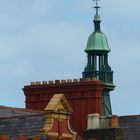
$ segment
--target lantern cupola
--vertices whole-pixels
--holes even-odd
[[[103,108],[102,106],[103,114],[101,115],[111,115],[112,113],[110,98],[110,96],[109,92],[114,89],[113,78],[113,72],[111,68],[108,63],[108,54],[111,50],[109,47],[106,35],[101,31],[101,25],[100,27],[101,19],[99,14],[99,10],[100,6],[98,6],[98,0],[96,0],[96,6],[94,7],[96,10],[96,14],[95,14],[93,22],[94,22],[94,30],[91,34],[88,39],[87,44],[85,51],[87,54],[87,64],[84,70],[83,74],[83,78],[95,78],[98,80],[102,81],[104,85],[103,102],[102,100]]]

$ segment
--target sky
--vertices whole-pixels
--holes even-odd
[[[25,97],[22,89],[25,85],[29,85],[31,81],[44,81],[60,79],[73,79],[82,77],[82,73],[86,64],[86,54],[84,51],[88,37],[93,31],[93,23],[92,21],[96,11],[92,8],[95,5],[92,0],[69,0],[13,0],[0,0],[0,105],[15,107],[25,107]],[[119,0],[115,1],[109,0],[101,0],[100,3],[101,7],[100,14],[102,20],[101,27],[102,31],[106,34],[111,51],[109,54],[109,63],[114,73],[114,83],[116,86],[115,90],[111,94],[111,98],[113,114],[122,115],[133,115],[140,114],[140,87],[140,38],[139,34],[140,30],[140,7],[139,9],[140,1],[136,0],[131,1],[125,0]]]

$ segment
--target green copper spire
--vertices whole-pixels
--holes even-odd
[[[97,31],[97,29],[99,30],[100,29],[97,25],[98,28],[96,28],[96,30],[89,36],[86,49],[85,48],[85,52],[93,53],[91,52],[95,51],[93,52],[97,51],[96,52],[104,51],[109,52],[110,50],[110,48],[109,48],[107,39],[104,33]]]
[[[84,70],[83,74],[83,78],[95,78],[98,80],[102,81],[104,85],[104,90],[102,100],[102,108],[103,114],[101,115],[111,115],[112,113],[110,98],[110,96],[109,92],[114,89],[113,78],[113,72],[111,69],[111,68],[108,63],[108,54],[111,50],[109,47],[107,39],[105,35],[101,30],[100,23],[101,23],[101,19],[99,15],[99,10],[100,6],[98,6],[98,0],[94,0],[92,1],[96,1],[96,6],[94,7],[96,10],[96,14],[95,14],[93,22],[94,22],[94,30],[91,34],[88,39],[87,45],[85,51],[87,54],[87,65]]]
[[[98,7],[98,1],[96,0],[96,6],[94,7],[96,10],[96,14],[95,14],[93,22],[94,22],[94,32],[89,36],[87,44],[85,51],[86,52],[92,53],[94,50],[94,52],[97,51],[97,52],[104,51],[109,52],[110,50],[107,39],[104,33],[102,31],[101,33],[100,25],[101,21],[100,17],[98,13],[99,13],[98,11],[100,7],[99,5]]]

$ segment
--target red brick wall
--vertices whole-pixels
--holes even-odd
[[[7,135],[0,135],[0,140],[10,140],[10,137]],[[15,139],[18,140],[28,140],[28,137],[26,136],[19,136]],[[38,136],[34,136],[36,137],[32,137],[31,140],[40,140],[40,137]]]
[[[42,140],[40,136],[35,136],[31,138],[29,138],[26,136],[19,136],[14,140]],[[7,135],[0,135],[0,140],[10,140],[10,137]],[[61,140],[73,140],[70,138],[61,138]],[[58,140],[58,138],[50,138],[47,140]],[[85,140],[82,138],[76,138],[76,140]],[[43,140],[45,140],[44,138]]]
[[[101,82],[94,79],[80,79],[80,81],[75,80],[73,81],[70,80],[66,81],[63,80],[63,81],[56,80],[55,83],[49,82],[49,84],[45,83],[47,82],[39,83],[41,82],[32,83],[32,85],[26,86],[24,88],[24,93],[26,97],[26,107],[27,109],[44,110],[50,100],[54,94],[63,93],[68,100],[74,112],[71,116],[71,118],[70,122],[77,132],[81,133],[87,126],[87,114],[93,113],[97,113],[101,114],[102,112],[102,99],[103,85]]]
[[[7,135],[0,135],[0,140],[9,140],[9,136]]]

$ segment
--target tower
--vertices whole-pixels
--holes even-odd
[[[101,21],[99,13],[99,10],[100,6],[98,6],[98,0],[96,0],[96,6],[94,7],[96,10],[96,14],[95,14],[93,22],[94,22],[94,29],[93,33],[89,36],[87,44],[85,51],[87,54],[87,65],[84,70],[83,74],[83,78],[95,78],[102,81],[104,85],[104,89],[102,97],[102,114],[105,115],[111,115],[112,113],[110,98],[110,91],[113,90],[114,90],[113,77],[113,72],[111,69],[111,68],[108,63],[108,54],[111,50],[109,47],[107,39],[105,35],[101,30],[100,25]]]
[[[108,54],[110,51],[110,49],[108,45],[107,39],[104,33],[101,32],[100,27],[100,21],[101,23],[100,17],[98,13],[98,9],[100,8],[97,3],[95,7],[96,9],[96,14],[94,18],[95,30],[89,37],[86,49],[85,50],[88,56],[88,62],[83,73],[83,78],[70,80],[72,79],[62,80],[48,81],[38,82],[40,81],[33,82],[29,85],[24,86],[23,90],[26,97],[26,108],[28,109],[43,110],[47,105],[54,94],[60,94],[60,93],[64,94],[71,106],[73,110],[73,113],[70,120],[71,124],[76,131],[77,131],[79,135],[85,128],[86,130],[87,122],[87,115],[89,114],[96,113],[107,115],[112,114],[111,107],[109,92],[114,89],[113,80],[113,72],[108,64]],[[79,118],[80,115],[80,120]]]

